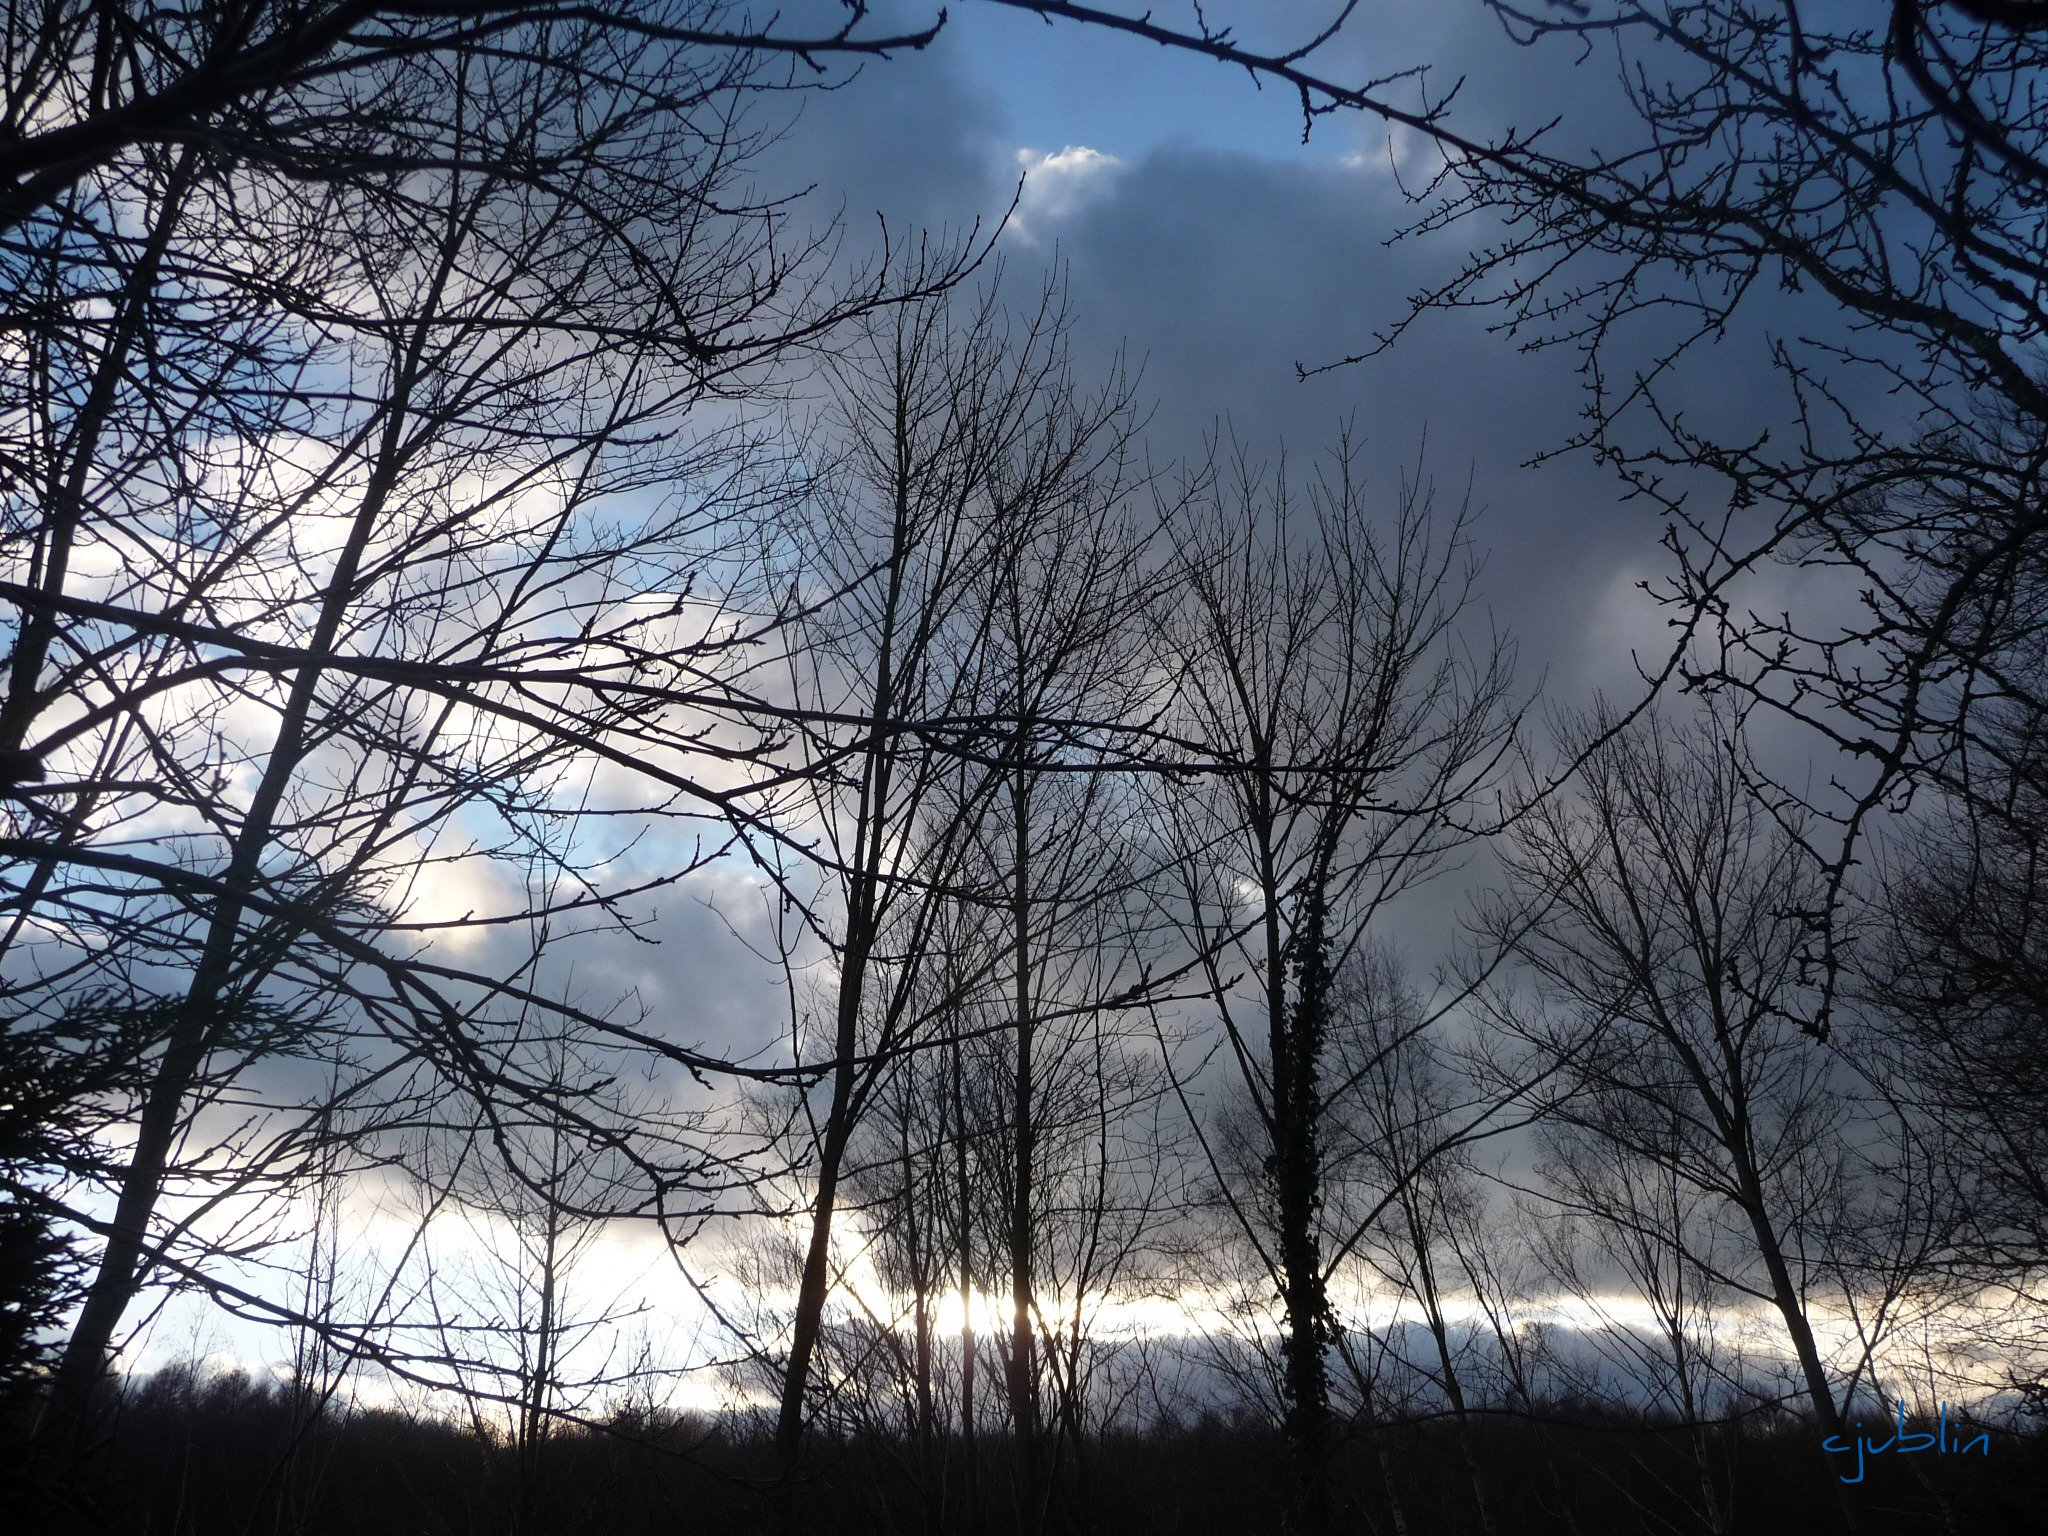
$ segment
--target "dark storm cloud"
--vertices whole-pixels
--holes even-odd
[[[777,135],[747,167],[759,192],[778,199],[806,193],[792,215],[799,227],[816,230],[838,221],[856,258],[869,253],[886,218],[892,239],[945,228],[962,229],[992,211],[998,219],[1008,196],[996,203],[991,172],[1000,155],[1002,113],[990,92],[977,86],[963,63],[960,30],[949,26],[925,49],[857,63],[831,62],[819,78],[799,70],[798,80],[818,87],[768,97],[752,105],[752,124]],[[829,0],[803,0],[779,9],[778,31],[787,35],[826,35],[842,23],[845,9]],[[862,29],[865,36],[910,33],[930,24],[930,9],[913,4],[876,3]]]
[[[1385,139],[1345,157],[1336,134],[1321,131],[1314,154],[1297,153],[1285,134],[1263,155],[1177,142],[1143,148],[1076,135],[1028,139],[994,109],[1000,92],[973,76],[975,7],[964,8],[950,43],[866,69],[832,95],[811,100],[775,151],[775,174],[818,187],[815,206],[844,213],[852,246],[864,239],[878,208],[901,234],[912,217],[935,229],[1000,218],[1029,170],[1016,220],[1001,242],[1006,283],[1028,292],[1049,263],[1066,271],[1083,371],[1104,371],[1120,348],[1142,372],[1141,396],[1154,407],[1147,444],[1156,460],[1193,459],[1219,431],[1268,462],[1285,446],[1297,474],[1308,472],[1347,420],[1365,445],[1369,474],[1390,504],[1405,475],[1435,480],[1439,507],[1455,511],[1469,487],[1485,569],[1477,596],[1473,638],[1482,645],[1488,619],[1520,644],[1524,685],[1554,703],[1589,703],[1596,689],[1629,695],[1639,686],[1631,649],[1660,661],[1664,622],[1633,585],[1659,568],[1661,523],[1622,503],[1617,482],[1581,455],[1529,471],[1525,461],[1556,448],[1581,425],[1577,359],[1566,351],[1527,355],[1475,313],[1430,315],[1380,358],[1303,381],[1296,368],[1337,361],[1404,317],[1412,294],[1440,283],[1467,254],[1463,235],[1392,241],[1418,214],[1388,172]],[[1451,945],[1467,880],[1426,890],[1386,933],[1424,971]],[[1158,76],[1102,78],[1100,90],[1205,90],[1226,110],[1246,82],[1158,55]],[[675,961],[696,969],[695,939],[670,948]],[[728,1019],[744,1035],[745,1001],[735,990]]]
[[[1083,369],[1105,370],[1120,348],[1142,372],[1141,396],[1154,407],[1148,445],[1156,460],[1192,460],[1220,432],[1268,462],[1285,446],[1297,474],[1309,471],[1346,421],[1365,444],[1367,469],[1389,502],[1417,468],[1449,511],[1470,491],[1484,570],[1477,605],[1519,644],[1523,685],[1551,708],[1638,697],[1641,667],[1661,667],[1673,637],[1667,614],[1638,589],[1667,575],[1666,515],[1582,451],[1548,459],[1583,428],[1587,394],[1576,347],[1529,352],[1490,309],[1427,314],[1380,356],[1303,381],[1297,374],[1361,351],[1408,315],[1411,297],[1450,278],[1485,229],[1475,221],[1422,237],[1397,238],[1421,212],[1402,190],[1425,182],[1433,150],[1361,116],[1324,118],[1307,147],[1242,75],[1074,27],[1049,28],[970,3],[927,50],[867,65],[805,104],[761,168],[764,186],[813,186],[805,217],[843,216],[849,256],[871,251],[879,211],[899,241],[916,229],[992,228],[1025,181],[1015,219],[999,244],[1007,283],[1028,291],[1050,263],[1066,272]],[[1616,146],[1634,137],[1609,53],[1514,46],[1482,7],[1383,6],[1321,56],[1333,78],[1362,78],[1429,61],[1439,90],[1462,78],[1456,123],[1475,135],[1546,120],[1569,105],[1559,144]],[[1790,425],[1790,407],[1767,340],[1799,332],[1804,300],[1759,290],[1730,335],[1693,350],[1659,387],[1690,424],[1748,438]],[[1302,4],[1246,12],[1247,39],[1290,37],[1323,8]],[[1671,332],[1631,332],[1607,361],[1613,379],[1650,364]],[[1455,920],[1449,898],[1428,902],[1413,926],[1434,952]],[[1701,479],[1684,488],[1701,516],[1719,516],[1726,487]],[[929,8],[899,4],[875,9],[876,26],[909,26],[929,18]],[[1196,140],[1205,119],[1220,142],[1270,130],[1271,146],[1255,153]],[[1789,600],[1785,573],[1765,570],[1758,600]],[[1068,102],[1073,126],[1045,107]]]
[[[1387,495],[1419,464],[1453,506],[1469,483],[1491,565],[1482,596],[1561,703],[1634,687],[1633,647],[1658,650],[1664,619],[1633,587],[1662,568],[1661,520],[1584,454],[1526,469],[1578,431],[1585,399],[1574,350],[1524,354],[1519,339],[1488,333],[1491,311],[1428,316],[1383,356],[1303,383],[1295,374],[1362,350],[1464,261],[1477,226],[1388,243],[1418,216],[1387,169],[1393,153],[1411,181],[1428,168],[1430,151],[1362,117],[1324,119],[1307,149],[1244,78],[1191,58],[971,5],[959,8],[932,48],[869,64],[811,97],[760,168],[763,186],[814,186],[802,215],[814,224],[841,215],[850,257],[871,252],[882,213],[894,239],[999,221],[1029,168],[1017,221],[999,245],[1020,288],[1051,258],[1065,265],[1084,359],[1102,369],[1120,346],[1143,368],[1143,395],[1156,406],[1150,444],[1157,458],[1189,458],[1220,428],[1266,460],[1283,444],[1302,468],[1352,419]],[[1569,89],[1575,135],[1614,141],[1624,132],[1601,55],[1575,66],[1570,50],[1516,48],[1479,7],[1389,6],[1326,51],[1328,73],[1344,77],[1430,60],[1440,83],[1463,77],[1458,120],[1479,132],[1551,114]],[[1737,405],[1745,431],[1772,424],[1774,375],[1760,336],[1699,352],[1673,384],[1695,419]],[[1246,12],[1247,40],[1291,36],[1323,9],[1302,4]],[[1186,140],[1203,107],[1220,138],[1238,140],[1246,121],[1273,128],[1270,153],[1248,154]],[[1074,103],[1072,133],[1033,106],[1028,128],[1004,109],[1042,86]],[[1093,142],[1088,129],[1129,135],[1145,122],[1131,104],[1157,103],[1166,143]],[[929,8],[900,3],[875,9],[876,27],[911,27],[929,18]]]
[[[1144,393],[1157,404],[1152,443],[1165,455],[1190,455],[1220,429],[1266,460],[1282,447],[1305,470],[1349,420],[1366,444],[1368,469],[1389,501],[1406,474],[1436,481],[1439,505],[1454,509],[1469,487],[1489,565],[1480,596],[1523,647],[1527,677],[1546,670],[1558,694],[1630,687],[1629,646],[1661,635],[1661,622],[1631,587],[1657,564],[1661,523],[1622,501],[1619,483],[1582,454],[1530,470],[1527,462],[1559,447],[1581,426],[1577,358],[1565,350],[1529,355],[1475,313],[1427,315],[1392,348],[1371,360],[1302,381],[1295,365],[1313,368],[1362,349],[1405,315],[1410,296],[1443,280],[1465,252],[1446,238],[1388,242],[1415,214],[1383,176],[1372,169],[1309,165],[1194,149],[1165,149],[1091,174],[1103,183],[1061,220],[1027,217],[1027,232],[1067,266],[1084,350],[1100,365],[1121,344],[1143,368]],[[1769,374],[1761,367],[1716,386],[1729,396],[1744,395]]]

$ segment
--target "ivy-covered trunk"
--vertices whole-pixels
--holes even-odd
[[[1321,890],[1312,886],[1292,942],[1293,995],[1273,1035],[1273,1152],[1267,1167],[1274,1188],[1283,1296],[1285,1334],[1282,1343],[1287,1404],[1283,1425],[1290,1456],[1289,1530],[1309,1536],[1329,1529],[1331,1513],[1328,1483],[1331,1415],[1327,1361],[1331,1324],[1324,1279],[1319,1229],[1322,1200],[1322,1161],[1319,1128],[1321,1108],[1321,1056],[1326,1029],[1330,980]]]

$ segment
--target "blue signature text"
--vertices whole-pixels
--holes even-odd
[[[1842,1437],[1831,1436],[1822,1442],[1822,1450],[1831,1454],[1855,1453],[1858,1462],[1854,1476],[1842,1475],[1840,1480],[1848,1485],[1864,1481],[1867,1456],[1891,1452],[1904,1454],[1934,1449],[1938,1454],[1967,1454],[1973,1450],[1989,1456],[1989,1434],[1981,1431],[1965,1442],[1961,1437],[1966,1426],[1959,1424],[1956,1443],[1951,1443],[1948,1434],[1949,1405],[1942,1401],[1936,1427],[1933,1432],[1907,1433],[1905,1404],[1901,1400],[1894,1434],[1881,1443],[1859,1432],[1852,1445],[1838,1443]],[[1860,1432],[1863,1427],[1859,1420],[1855,1428]]]

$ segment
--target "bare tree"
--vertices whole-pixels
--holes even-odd
[[[425,87],[435,69],[480,48],[561,62],[532,8],[483,0],[455,6],[428,0],[326,0],[314,5],[166,12],[105,0],[32,5],[15,0],[4,11],[9,63],[0,100],[1,231],[10,231],[56,207],[82,183],[119,170],[125,157],[183,144],[221,161],[345,183],[362,175],[364,145],[379,133],[383,167],[399,171],[447,165],[434,143],[454,103]],[[889,35],[864,28],[866,6],[849,4],[843,25],[808,35],[783,33],[706,0],[626,0],[585,9],[567,21],[620,41],[627,53],[647,42],[738,59],[780,59],[786,84],[793,70],[833,57],[879,56],[928,44],[936,29]],[[612,79],[630,85],[635,77],[626,69]]]
[[[595,1278],[588,1258],[604,1231],[604,1215],[620,1206],[620,1190],[637,1182],[639,1172],[601,1137],[584,1132],[543,1108],[540,1116],[503,1115],[495,1125],[480,1123],[454,1145],[448,1184],[452,1210],[465,1231],[464,1254],[436,1266],[428,1281],[443,1293],[430,1299],[459,1385],[477,1409],[494,1417],[500,1407],[511,1466],[510,1525],[521,1532],[548,1529],[544,1458],[558,1417],[590,1418],[603,1397],[633,1383],[639,1362],[619,1357],[624,1322],[638,1312],[618,1290],[617,1279]],[[611,1061],[593,1058],[572,1039],[552,1035],[509,1043],[509,1050],[534,1056],[533,1075],[569,1094],[608,1080]],[[635,1119],[635,1106],[603,1087],[607,1115],[623,1123]]]
[[[1462,516],[1437,522],[1426,489],[1409,484],[1385,517],[1374,515],[1349,440],[1341,440],[1327,471],[1299,496],[1282,471],[1269,485],[1243,461],[1205,517],[1183,530],[1175,575],[1186,596],[1159,624],[1159,661],[1178,675],[1182,734],[1202,742],[1214,767],[1161,788],[1162,839],[1179,859],[1164,899],[1202,965],[1226,1060],[1255,1125],[1259,1186],[1245,1189],[1209,1154],[1229,1221],[1259,1256],[1282,1317],[1287,1436],[1294,1456],[1292,1524],[1316,1531],[1328,1523],[1330,1269],[1359,1238],[1326,1222],[1330,1015],[1333,979],[1395,898],[1440,871],[1469,835],[1458,814],[1489,782],[1510,737],[1508,651],[1499,641],[1468,653],[1455,627],[1474,575]]]
[[[1545,1128],[1538,1200],[1527,1211],[1534,1246],[1546,1273],[1601,1325],[1587,1333],[1590,1363],[1558,1362],[1574,1396],[1590,1403],[1615,1402],[1669,1416],[1684,1434],[1690,1477],[1676,1487],[1647,1455],[1636,1456],[1650,1484],[1676,1496],[1704,1531],[1719,1536],[1730,1528],[1736,1500],[1736,1420],[1759,1385],[1752,1362],[1727,1338],[1735,1294],[1721,1277],[1742,1265],[1725,1251],[1731,1238],[1714,1220],[1714,1198],[1679,1173],[1681,1126],[1675,1118],[1665,1128],[1656,1155],[1642,1158],[1579,1126],[1562,1123]],[[1645,1318],[1613,1303],[1617,1280],[1626,1302],[1639,1304]]]
[[[765,363],[889,291],[903,269],[843,302],[819,290],[814,245],[781,237],[787,211],[729,196],[750,141],[738,116],[760,56],[649,18],[492,13],[475,24],[343,8],[144,20],[198,49],[106,53],[119,7],[8,11],[47,69],[8,77],[18,171],[4,249],[15,300],[6,368],[27,404],[4,420],[6,596],[16,609],[0,732],[6,775],[4,978],[9,1012],[75,1056],[78,998],[120,1009],[133,1099],[99,1111],[137,1126],[124,1166],[93,1169],[116,1196],[94,1280],[59,1373],[53,1423],[74,1415],[149,1274],[216,1285],[193,1212],[274,1190],[313,1159],[324,1115],[289,1072],[259,1080],[252,1066],[303,1058],[346,1069],[342,1098],[382,1095],[396,1124],[450,1091],[515,1113],[563,1097],[518,1069],[496,1073],[478,1039],[527,1006],[679,1067],[724,1068],[666,1029],[543,995],[530,956],[465,963],[458,951],[530,911],[430,910],[435,886],[496,877],[528,894],[527,864],[597,867],[596,830],[669,818],[709,833],[659,880],[716,855],[748,813],[746,792],[700,772],[714,758],[742,779],[774,741],[718,667],[755,637],[700,574],[781,492],[744,426],[695,424],[695,405],[751,387]],[[636,1201],[666,1214],[717,1160],[649,1125]],[[627,930],[634,891],[574,877],[550,888],[561,913]],[[587,816],[572,850],[544,835],[570,809]],[[581,791],[601,764],[637,787]],[[948,276],[938,259],[906,280],[910,293]],[[98,49],[102,66],[90,90],[75,68]]]
[[[853,1135],[897,1057],[931,1045],[962,999],[928,990],[949,909],[996,900],[975,846],[997,797],[1015,794],[1021,741],[1081,739],[1100,754],[1095,721],[1025,714],[1022,696],[1001,696],[991,680],[998,572],[1015,565],[1068,507],[1114,509],[1128,492],[1121,466],[1133,426],[1122,380],[1090,396],[1071,379],[1056,288],[1013,317],[992,288],[963,316],[941,301],[897,310],[867,325],[857,346],[828,359],[833,437],[844,457],[791,537],[800,585],[812,595],[789,650],[790,696],[814,721],[778,821],[779,836],[817,839],[818,885],[785,878],[780,889],[832,960],[823,1053],[800,1036],[797,1059],[820,1061],[826,1102],[820,1115],[803,1102],[812,1147],[809,1231],[783,1381],[776,1443],[786,1463],[799,1450],[810,1364],[825,1310],[838,1188]]]
[[[1771,786],[1828,843],[1810,962],[1823,990],[1811,1024],[1824,1032],[1843,977],[1858,850],[1866,834],[1919,788],[1965,784],[1964,752],[1995,726],[2002,700],[2043,705],[2029,656],[2039,632],[2048,526],[2039,509],[2048,397],[2037,358],[2048,320],[2037,206],[2048,185],[2048,120],[2040,106],[2048,37],[2038,6],[1989,0],[1896,0],[1863,8],[1612,0],[1581,4],[1483,0],[1523,59],[1612,60],[1611,92],[1588,91],[1544,123],[1479,128],[1478,82],[1461,91],[1420,58],[1379,66],[1391,39],[1367,38],[1375,76],[1351,75],[1345,52],[1372,23],[1368,8],[1337,0],[1288,42],[1262,46],[1201,5],[1184,14],[1055,0],[994,0],[1054,20],[1115,32],[1238,69],[1298,96],[1305,135],[1331,116],[1356,117],[1435,151],[1433,171],[1408,188],[1418,208],[1409,235],[1473,233],[1470,255],[1349,354],[1304,359],[1304,373],[1356,363],[1397,343],[1417,314],[1488,305],[1525,345],[1578,350],[1590,424],[1572,445],[1594,452],[1666,518],[1673,573],[1654,587],[1680,631],[1650,677],[1732,689],[1804,725],[1840,765],[1812,795],[1802,781]],[[1752,342],[1758,369],[1776,379],[1778,418],[1705,425],[1680,397],[1689,364],[1708,348]],[[1792,606],[1750,595],[1775,564],[1812,571]]]
[[[1465,1287],[1464,1256],[1477,1245],[1485,1192],[1470,1152],[1472,1113],[1485,1094],[1450,1069],[1430,1028],[1429,1010],[1384,949],[1359,952],[1333,982],[1329,1041],[1331,1080],[1326,1138],[1327,1206],[1333,1230],[1362,1232],[1352,1249],[1377,1280],[1371,1300],[1389,1292],[1415,1307],[1428,1341],[1429,1359],[1419,1363],[1401,1343],[1411,1324],[1399,1313],[1386,1326],[1379,1348],[1440,1396],[1454,1423],[1478,1527],[1489,1535],[1499,1529],[1495,1506],[1472,1430],[1472,1387],[1492,1373],[1484,1351],[1494,1342],[1463,1327],[1452,1311],[1455,1295]]]
[[[1002,466],[1002,508],[985,600],[991,613],[985,708],[1011,722],[1000,752],[1003,786],[976,830],[973,856],[1001,897],[1010,1050],[996,1067],[1008,1103],[996,1138],[1007,1160],[994,1179],[1007,1218],[1004,1251],[1010,1286],[1009,1336],[1002,1355],[1017,1457],[1019,1525],[1044,1525],[1056,1459],[1042,1444],[1048,1424],[1071,1451],[1080,1412],[1080,1316],[1130,1256],[1128,1143],[1108,1128],[1139,1112],[1146,1096],[1124,1016],[1143,987],[1144,936],[1137,931],[1141,852],[1122,834],[1135,803],[1130,775],[1106,768],[1097,752],[1065,740],[1079,722],[1136,723],[1150,704],[1142,680],[1143,617],[1154,593],[1149,538],[1133,518],[1136,494],[1147,481],[1128,464],[1129,435],[1102,433],[1087,410],[1053,419]],[[1048,1308],[1072,1311],[1064,1343],[1042,1340]],[[1155,531],[1173,515],[1171,505],[1151,509],[1146,525]],[[1057,1407],[1047,1413],[1042,1378],[1050,1366]],[[1128,402],[1129,388],[1119,377],[1106,398]]]
[[[1852,1262],[1855,1229],[1894,1230],[1885,1208],[1897,1205],[1901,1241],[1922,1230],[1911,1187],[1884,1197],[1868,1189],[1860,1148],[1885,1141],[1885,1106],[1860,1106],[1853,1075],[1804,1031],[1816,989],[1802,981],[1803,919],[1825,874],[1746,788],[1745,759],[1711,719],[1680,729],[1654,719],[1619,732],[1597,715],[1569,734],[1568,751],[1608,735],[1588,759],[1579,794],[1538,805],[1516,829],[1504,858],[1514,895],[1492,906],[1486,930],[1519,958],[1527,991],[1497,997],[1489,1014],[1501,1037],[1524,1047],[1496,1058],[1496,1071],[1515,1080],[1564,1064],[1576,1091],[1556,1103],[1562,1198],[1586,1219],[1612,1227],[1647,1281],[1685,1283],[1768,1305],[1780,1323],[1806,1409],[1825,1437],[1839,1434],[1878,1335],[1891,1323],[1903,1276],[1862,1272]],[[1837,1360],[1815,1323],[1829,1296],[1842,1315],[1864,1319],[1863,1354]],[[1592,1189],[1572,1137],[1589,1137],[1623,1166]],[[1612,1188],[1613,1177],[1647,1180],[1642,1187]],[[1674,1328],[1685,1309],[1667,1301]]]
[[[2048,1146],[2042,1138],[2048,1086],[2041,1073],[2041,1040],[2048,1018],[2048,960],[2041,941],[2043,762],[2036,712],[2013,709],[1972,750],[1970,790],[1929,806],[1891,843],[1872,924],[1878,936],[1859,979],[1857,1012],[1888,1045],[1874,1070],[1906,1119],[1940,1150],[1925,1166],[1949,1185],[1957,1224],[1939,1253],[1939,1268],[1975,1292],[1971,1313],[1999,1316],[1993,1349],[2022,1384],[2039,1375],[2038,1363],[2021,1358],[2040,1344],[2026,1317],[2048,1249]],[[2000,1294],[2018,1306],[1996,1306]]]

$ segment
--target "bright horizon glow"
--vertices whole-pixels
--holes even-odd
[[[595,1236],[564,1284],[570,1316],[623,1313],[608,1330],[582,1339],[564,1354],[564,1377],[642,1346],[658,1352],[653,1394],[664,1408],[695,1412],[740,1411],[764,1405],[766,1397],[722,1368],[735,1349],[712,1315],[713,1303],[731,1317],[785,1318],[795,1301],[793,1288],[752,1286],[730,1271],[716,1268],[685,1278],[648,1231],[613,1222]],[[1081,1299],[1082,1334],[1101,1343],[1271,1347],[1282,1331],[1278,1302],[1252,1286],[1194,1285],[1169,1296],[1092,1294]],[[291,1329],[235,1318],[188,1294],[161,1308],[122,1355],[130,1376],[191,1361],[208,1370],[242,1370],[257,1379],[290,1379]],[[2000,1315],[1983,1301],[1900,1324],[1863,1374],[1890,1397],[1980,1403],[2008,1387],[2002,1375],[1958,1352],[1972,1326]],[[1519,1338],[1538,1328],[1558,1328],[1595,1344],[1603,1334],[1655,1338],[1663,1324],[1641,1297],[1619,1291],[1582,1296],[1557,1293],[1523,1299],[1503,1322]],[[351,1296],[367,1295],[391,1277],[415,1243],[419,1223],[380,1199],[370,1197],[346,1203],[342,1247],[360,1273],[347,1287]],[[1753,1301],[1711,1310],[1700,1323],[1739,1372],[1768,1376],[1790,1370],[1793,1354],[1774,1308]],[[444,1211],[427,1223],[424,1244],[443,1273],[469,1265],[476,1274],[505,1262],[517,1239],[510,1222],[484,1212]],[[855,1257],[828,1301],[827,1322],[889,1327],[905,1338],[913,1327],[914,1299],[884,1287],[864,1257]],[[1012,1330],[1008,1292],[976,1289],[970,1305],[954,1285],[932,1297],[930,1323],[934,1339],[957,1350],[970,1311],[978,1344],[992,1348]],[[1383,1336],[1427,1324],[1416,1298],[1381,1285],[1338,1284],[1331,1299],[1345,1330]],[[439,1392],[390,1377],[373,1366],[353,1371],[349,1399],[366,1407],[434,1408]],[[1856,1317],[1846,1311],[1815,1306],[1808,1319],[1839,1377],[1861,1354]],[[1440,1310],[1462,1342],[1488,1339],[1494,1323],[1475,1295],[1446,1293]],[[1075,1297],[1048,1295],[1039,1300],[1040,1338],[1065,1337],[1074,1320]],[[392,1329],[393,1340],[417,1349],[419,1322],[400,1320]],[[600,1413],[613,1402],[601,1394],[578,1409]],[[480,1319],[491,1307],[489,1292],[470,1298]]]

